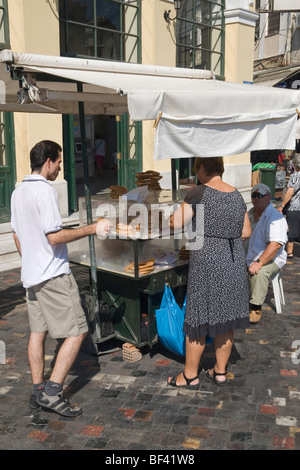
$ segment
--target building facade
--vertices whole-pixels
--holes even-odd
[[[300,4],[298,10],[294,11],[288,9],[284,10],[276,9],[276,3],[272,2],[266,2],[262,0],[256,0],[256,10],[259,14],[259,18],[256,25],[254,55],[254,77],[255,83],[271,86],[277,86],[294,89],[300,89]],[[290,2],[287,0],[277,4],[282,8],[287,8]]]
[[[266,2],[262,0],[256,0],[255,7],[256,11],[259,15],[256,25],[255,35],[254,58],[254,83],[259,85],[277,87],[291,89],[300,89],[300,4],[291,0],[274,0]],[[271,152],[253,152],[253,161],[277,161],[278,155],[286,153],[291,154],[291,149],[275,149]],[[300,152],[300,140],[296,138],[296,151]],[[298,10],[292,10],[298,6]]]
[[[248,0],[182,0],[179,10],[175,10],[173,0],[50,0],[42,2],[38,0],[0,0],[0,11],[2,18],[0,26],[0,49],[37,54],[107,60],[176,67],[197,68],[213,70],[217,79],[236,82],[253,81],[253,45],[257,15],[254,10],[254,5]],[[10,196],[15,186],[26,174],[30,173],[29,151],[38,140],[50,139],[63,144],[63,170],[55,184],[59,197],[62,215],[66,218],[78,210],[78,198],[83,192],[80,147],[80,128],[77,115],[62,115],[15,113],[0,114],[1,137],[0,146],[0,225],[3,231],[9,229],[10,211]],[[91,165],[91,192],[97,192],[112,183],[123,185],[130,189],[135,186],[135,172],[153,169],[162,173],[166,185],[170,184],[170,161],[153,162],[154,131],[152,122],[133,123],[127,115],[117,116],[86,116],[86,127],[88,154]],[[225,157],[225,179],[246,194],[251,189],[251,166],[249,154]],[[101,180],[96,173],[93,163],[95,140],[98,131],[107,144],[107,152],[104,169],[108,178]],[[179,178],[190,176],[191,162],[177,162]],[[120,144],[121,152],[116,154],[117,140]]]

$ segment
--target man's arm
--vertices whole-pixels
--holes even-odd
[[[57,232],[47,234],[47,237],[50,244],[51,245],[63,244],[71,242],[86,237],[84,236],[93,235],[96,233],[96,228],[97,224],[93,224],[75,229],[63,229]],[[14,242],[21,257],[22,256],[20,243],[16,234],[13,233]]]
[[[254,261],[249,267],[249,273],[253,275],[258,273],[258,272],[262,267],[264,265],[273,259],[282,246],[283,245],[277,242],[273,241],[267,245],[267,246],[264,252],[263,252],[259,258],[260,262]]]
[[[17,250],[18,251],[20,256],[22,257],[21,250],[21,248],[20,243],[16,234],[15,233],[14,231],[13,233],[13,237]]]
[[[47,234],[47,238],[49,242],[52,246],[59,244],[65,244],[70,242],[75,241],[90,235],[95,235],[97,232],[97,235],[105,237],[109,231],[110,227],[109,225],[109,221],[103,218],[101,221],[93,224],[73,229],[63,229],[57,232]]]

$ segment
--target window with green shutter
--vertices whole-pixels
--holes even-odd
[[[132,0],[128,1],[122,0],[59,0],[59,6],[61,55],[81,57],[98,58],[117,61],[132,62],[138,63],[140,58],[139,47],[139,29],[141,0]]]
[[[176,22],[177,67],[196,68],[213,70],[218,78],[224,78],[224,57],[225,29],[224,12],[225,4],[224,0],[182,0],[181,7]]]

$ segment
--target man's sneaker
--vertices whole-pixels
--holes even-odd
[[[30,409],[36,409],[40,408],[40,406],[37,402],[37,396],[33,394],[31,394],[29,401],[29,405]]]
[[[263,313],[259,310],[251,310],[250,313],[249,320],[250,318],[250,323],[257,323],[261,320],[262,314]]]
[[[30,409],[36,409],[40,408],[40,406],[37,402],[37,395],[34,393],[32,393],[29,400],[29,405]],[[44,383],[42,383],[38,388],[38,394],[40,394],[44,389]]]
[[[42,407],[53,411],[63,416],[68,417],[76,417],[82,413],[82,408],[76,404],[72,404],[64,397],[63,392],[59,392],[57,395],[53,396],[47,395],[44,390],[37,398],[37,403]]]

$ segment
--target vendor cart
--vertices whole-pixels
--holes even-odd
[[[152,347],[158,340],[156,327],[155,310],[159,308],[165,284],[169,284],[180,302],[183,302],[186,289],[188,270],[188,252],[185,247],[187,241],[182,229],[178,232],[171,232],[169,226],[164,224],[161,218],[155,216],[154,209],[160,213],[164,212],[168,214],[174,205],[179,204],[183,200],[186,190],[177,191],[167,190],[151,191],[143,203],[144,210],[152,216],[152,231],[149,230],[148,217],[146,231],[139,225],[138,232],[122,233],[118,232],[119,220],[124,220],[124,214],[120,214],[119,203],[112,199],[110,193],[104,192],[91,197],[91,203],[94,219],[101,208],[111,212],[107,215],[112,224],[112,229],[108,237],[104,239],[95,236],[95,254],[99,302],[105,302],[109,307],[112,323],[112,335],[118,339],[134,344],[138,348],[146,345]],[[90,268],[90,259],[88,241],[84,239],[69,243],[69,257],[72,262]],[[79,198],[79,209],[81,222],[85,224],[86,214],[86,205],[85,198]],[[90,329],[93,333],[93,340],[95,344],[102,342],[105,338],[101,332],[97,336],[97,329],[91,324]],[[153,230],[155,219],[159,221],[158,230]],[[134,217],[129,226],[135,228]],[[133,205],[125,206],[132,211]]]

